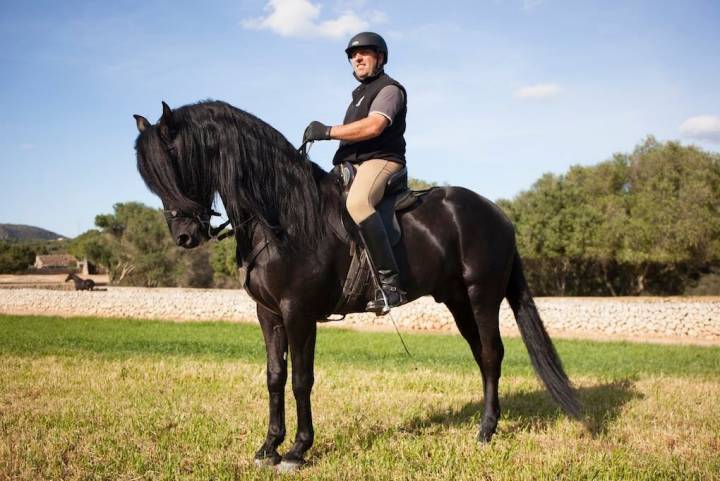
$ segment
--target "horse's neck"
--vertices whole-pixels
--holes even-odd
[[[245,265],[260,260],[257,255],[264,255],[262,249],[266,252],[275,251],[273,244],[273,233],[269,232],[270,228],[258,219],[251,221],[253,226],[247,226],[242,230],[236,233],[235,238],[237,247],[238,265]],[[272,256],[274,262],[280,262],[286,265],[288,269],[292,269],[294,265],[303,266],[313,257],[320,263],[333,263],[332,254],[338,249],[333,249],[331,245],[340,242],[332,233],[330,228],[327,228],[323,238],[314,243],[314,249],[308,252],[308,248],[300,248],[288,255]],[[334,178],[327,174],[318,179],[318,189],[324,208],[325,217],[324,222],[339,222],[342,209],[342,197],[339,186]],[[247,219],[252,215],[241,211],[239,218]],[[247,221],[235,221],[234,225],[243,224]]]

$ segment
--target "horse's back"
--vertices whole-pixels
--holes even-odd
[[[511,222],[498,206],[486,198],[466,188],[449,186],[436,188],[427,194],[419,206],[403,215],[401,219],[403,230],[403,248],[400,256],[402,269],[406,269],[410,290],[413,294],[422,295],[438,292],[453,284],[460,283],[464,285],[496,283],[499,291],[504,291],[515,250],[514,230]]]

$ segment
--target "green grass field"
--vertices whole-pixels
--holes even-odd
[[[256,468],[251,457],[264,438],[267,416],[263,345],[258,326],[224,323],[179,324],[167,322],[79,318],[0,316],[0,480],[9,479],[315,479],[435,479],[439,480],[526,479],[720,479],[720,348],[570,341],[555,342],[586,409],[584,422],[571,421],[558,411],[534,377],[522,341],[508,338],[500,391],[503,414],[494,442],[483,447],[474,441],[482,402],[480,374],[460,336],[404,334],[413,357],[407,358],[396,335],[321,328],[318,338],[316,380],[313,398],[316,440],[308,455],[309,465],[297,474],[279,476],[273,470]],[[294,401],[288,384],[288,439],[295,435]]]

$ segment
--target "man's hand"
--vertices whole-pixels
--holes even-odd
[[[331,140],[330,133],[332,127],[325,125],[318,121],[312,121],[305,130],[303,137],[303,143],[308,142],[319,140]]]

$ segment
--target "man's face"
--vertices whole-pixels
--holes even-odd
[[[373,49],[361,47],[351,51],[349,55],[350,61],[356,76],[362,80],[372,75],[376,70],[377,66],[378,66],[382,56],[373,50]]]

